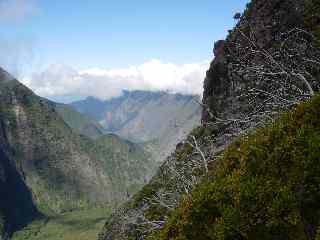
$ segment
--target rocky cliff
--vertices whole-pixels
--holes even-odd
[[[319,15],[309,10],[317,5],[319,1],[281,0],[264,1],[260,0],[253,0],[242,15],[235,28],[229,32],[226,40],[216,42],[214,50],[215,57],[207,73],[204,85],[203,112],[203,126],[192,131],[185,141],[178,145],[175,152],[160,168],[158,172],[150,182],[135,197],[116,212],[107,222],[99,238],[103,240],[126,239],[295,239],[281,235],[284,228],[273,235],[255,235],[227,234],[236,226],[235,231],[242,230],[237,224],[244,215],[237,215],[239,209],[220,208],[224,198],[229,196],[228,193],[210,192],[200,191],[199,195],[189,195],[192,190],[193,186],[207,179],[214,187],[216,176],[208,174],[216,167],[216,162],[225,165],[221,156],[222,152],[236,137],[247,133],[252,129],[262,125],[281,111],[290,109],[299,103],[313,96],[319,86],[319,50],[316,46],[318,40],[314,37],[319,25]],[[225,221],[230,224],[211,225],[212,221]],[[184,196],[188,196],[179,210],[175,210]],[[299,239],[314,239],[315,233],[313,224],[312,237]],[[231,182],[240,179],[232,176],[227,179]],[[229,165],[226,159],[225,167],[234,167]],[[312,24],[306,24],[310,17]],[[260,238],[255,236],[267,236],[267,238]],[[193,217],[198,220],[189,221]],[[164,229],[158,234],[158,229]],[[262,232],[268,230],[260,228]],[[210,225],[216,228],[209,229]],[[196,231],[198,224],[200,230]],[[211,215],[216,217],[211,220]],[[238,165],[236,160],[233,164]],[[309,228],[307,223],[304,227]]]
[[[11,150],[8,146],[7,137],[5,133],[3,127],[0,130],[0,194],[0,236],[4,235],[4,239],[9,236],[9,233],[18,230],[23,227],[29,222],[36,218],[39,214],[37,211],[33,201],[32,195],[29,189],[26,185],[23,178],[20,174],[15,163],[12,158],[11,160],[12,154]],[[3,120],[0,116],[0,126],[5,126]]]
[[[287,71],[300,71],[296,66],[292,67],[288,62],[290,59],[285,58],[281,55],[292,54],[283,47],[286,41],[301,41],[299,47],[305,41],[309,41],[310,36],[305,37],[300,31],[314,34],[315,24],[312,27],[307,24],[307,16],[316,15],[313,11],[312,14],[306,7],[317,4],[316,1],[280,1],[282,0],[264,1],[254,0],[249,3],[245,11],[237,25],[229,34],[227,38],[216,43],[214,49],[215,58],[212,62],[205,79],[204,86],[203,103],[208,107],[204,109],[202,118],[204,122],[211,121],[208,109],[214,114],[231,118],[236,118],[249,112],[252,108],[248,108],[249,104],[261,104],[263,100],[249,103],[247,98],[240,98],[249,87],[268,89],[270,92],[278,90],[273,88],[279,88],[282,86],[272,83],[266,83],[268,81],[276,81],[280,82],[281,76],[276,74],[285,69]],[[313,89],[318,89],[319,83],[316,79],[317,65],[308,65],[310,73],[309,82],[313,85]],[[307,61],[299,61],[293,53],[291,58],[296,64],[307,65]],[[278,65],[283,65],[283,69],[281,66],[272,68],[266,65]],[[261,94],[258,97],[265,100],[268,96]],[[261,78],[268,79],[262,87]],[[269,59],[261,53],[263,50],[269,55]],[[310,49],[306,48],[301,50],[309,54]],[[300,34],[299,39],[294,39],[290,34],[295,36]],[[306,91],[303,86],[301,91]],[[275,74],[272,79],[271,74]]]

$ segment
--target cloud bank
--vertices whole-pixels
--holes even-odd
[[[203,90],[203,82],[205,73],[209,66],[208,62],[189,64],[184,64],[180,65],[171,63],[164,63],[158,60],[152,60],[137,66],[133,66],[125,69],[111,69],[107,70],[98,68],[86,69],[81,71],[77,71],[69,67],[61,65],[52,65],[45,72],[34,74],[30,77],[24,78],[22,82],[35,91],[38,95],[46,97],[63,96],[93,96],[102,99],[109,99],[121,95],[123,90],[130,90],[169,91],[174,93],[193,94],[201,95]]]

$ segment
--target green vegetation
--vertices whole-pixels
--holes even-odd
[[[138,205],[141,205],[143,201],[143,199],[149,198],[153,196],[161,186],[158,182],[153,179],[147,184],[133,197],[131,205],[132,208],[136,208],[140,206]]]
[[[155,168],[155,164],[151,159],[150,154],[146,153],[140,145],[124,140],[113,134],[108,134],[91,141],[82,141],[82,148],[101,162],[105,172],[109,175],[117,193],[124,194],[125,192],[130,195],[136,193],[147,181],[153,173],[153,169]]]
[[[0,210],[0,240],[1,238],[2,233],[3,234],[5,226],[4,225],[5,223],[3,214],[2,214]]]
[[[75,130],[79,133],[94,139],[98,137],[102,136],[105,131],[105,130],[99,123],[85,115],[82,114],[78,112],[71,107],[63,104],[56,104],[55,107],[56,110],[63,119],[71,128]]]
[[[320,2],[317,0],[307,0],[306,3],[305,18],[305,22],[308,28],[310,29],[317,39],[320,39]]]
[[[12,240],[55,240],[59,239],[64,240],[93,240],[97,239],[98,232],[100,231],[102,227],[105,222],[105,218],[110,214],[110,209],[106,208],[96,208],[92,209],[77,211],[67,212],[61,215],[53,216],[35,221],[20,231],[15,233],[12,238]]]
[[[172,240],[193,239],[201,240],[218,239],[293,239],[319,239],[320,225],[320,147],[320,96],[316,96],[312,101],[299,105],[294,111],[284,114],[270,125],[236,141],[226,150],[222,159],[212,164],[209,179],[196,187],[190,195],[185,196],[178,209],[173,212],[164,229],[148,239]]]
[[[81,208],[90,206],[86,195],[81,188],[74,183],[74,180],[68,178],[66,172],[75,177],[78,173],[72,172],[74,167],[73,162],[74,157],[71,148],[74,147],[80,152],[85,154],[79,146],[82,142],[82,138],[73,132],[59,116],[55,112],[52,104],[46,100],[40,98],[21,85],[12,81],[12,86],[8,87],[15,95],[20,105],[6,105],[7,109],[11,109],[13,117],[10,126],[10,132],[16,136],[11,143],[15,149],[15,155],[16,161],[20,164],[25,165],[24,162],[32,160],[34,165],[31,168],[26,165],[24,171],[30,171],[26,178],[28,186],[32,188],[38,208],[45,214],[57,213],[71,210]],[[31,160],[27,153],[32,151],[36,158]],[[20,111],[20,119],[18,119],[14,111]],[[17,124],[29,126],[27,130]],[[35,140],[37,144],[30,144]],[[63,158],[64,162],[59,160]]]

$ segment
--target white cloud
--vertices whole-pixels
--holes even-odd
[[[36,13],[38,9],[35,0],[0,0],[0,20],[7,20],[5,21],[12,20],[20,20],[25,18]]]
[[[30,77],[22,79],[22,82],[32,89],[38,94],[45,97],[60,96],[94,96],[103,99],[108,99],[122,94],[122,90],[139,90],[162,91],[169,91],[177,93],[194,94],[202,94],[205,73],[209,66],[208,62],[189,64],[185,64],[179,65],[171,63],[164,63],[158,60],[152,60],[140,65],[131,67],[124,69],[111,69],[109,70],[94,68],[78,71],[68,67],[60,65],[52,65],[45,71],[38,74],[34,74]]]

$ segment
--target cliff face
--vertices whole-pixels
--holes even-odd
[[[203,126],[192,131],[185,141],[179,144],[175,151],[160,168],[158,172],[150,182],[130,201],[120,209],[109,219],[100,235],[99,239],[104,240],[127,239],[161,239],[161,234],[152,237],[153,233],[167,224],[174,226],[184,222],[184,216],[176,215],[174,209],[178,207],[183,195],[190,193],[193,185],[200,182],[206,175],[206,168],[215,168],[215,162],[220,156],[223,150],[238,136],[257,126],[280,111],[288,109],[312,95],[313,91],[318,89],[319,83],[319,69],[316,63],[310,64],[303,61],[299,58],[291,58],[292,54],[279,55],[279,53],[288,52],[314,59],[320,59],[319,49],[308,47],[316,41],[310,35],[311,28],[306,26],[306,4],[311,1],[295,0],[274,0],[270,1],[254,0],[247,7],[238,24],[229,34],[226,40],[217,42],[214,49],[215,57],[207,73],[204,84],[203,111],[202,118]],[[164,239],[195,239],[202,236],[201,231],[192,234],[192,226],[184,231],[183,226],[179,228],[169,228],[168,232],[163,233]],[[306,80],[299,78],[299,71],[311,71]],[[240,236],[233,238],[214,238],[210,231],[211,236],[200,239],[247,239]],[[284,51],[278,48],[288,44],[286,39],[290,39],[290,46],[286,46]],[[189,214],[200,214],[203,209],[196,209]],[[188,201],[181,211],[188,211]],[[286,92],[288,84],[295,87]],[[204,159],[210,162],[209,166],[205,166]],[[292,32],[295,37],[292,42]],[[297,47],[297,52],[291,51]]]
[[[253,69],[266,71],[265,65],[272,64],[271,59],[264,59],[258,51],[264,51],[271,54],[275,61],[273,64],[281,63],[286,67],[288,59],[281,58],[280,54],[287,54],[280,46],[289,40],[290,31],[296,33],[307,31],[311,34],[315,34],[314,30],[318,20],[314,19],[313,15],[317,15],[316,10],[312,13],[307,7],[313,6],[315,10],[316,1],[304,0],[275,0],[269,1],[253,0],[248,6],[237,25],[229,34],[226,40],[220,41],[215,44],[214,50],[215,56],[206,75],[204,86],[203,103],[209,108],[204,108],[202,116],[203,123],[214,120],[207,109],[210,109],[212,115],[219,115],[228,118],[236,118],[249,112],[252,107],[252,103],[244,100],[240,96],[245,93],[245,89],[249,86],[256,87],[261,78],[268,78],[267,74],[252,74]],[[318,77],[319,69],[311,71],[311,75],[309,81],[314,89],[318,89],[319,85]],[[277,89],[272,89],[276,84],[263,85],[263,88],[271,92]],[[260,93],[260,101],[253,104],[261,104],[268,96],[263,96]],[[297,64],[307,65],[307,62],[300,61],[295,58]],[[270,67],[270,71],[277,72],[282,70]],[[313,19],[312,26],[306,22],[309,18]],[[303,39],[309,41],[309,36]],[[246,65],[247,69],[241,68]],[[255,50],[254,54],[249,52]],[[275,76],[273,80],[278,81]],[[252,44],[256,44],[254,49]]]
[[[9,147],[8,148],[7,137],[3,128],[4,123],[2,118],[0,117],[0,137],[0,205],[0,239],[2,235],[7,236],[12,232],[17,230],[24,226],[29,222],[39,215],[34,204],[32,196],[30,191],[26,185],[22,177],[17,169],[17,167],[12,159],[12,153]]]

